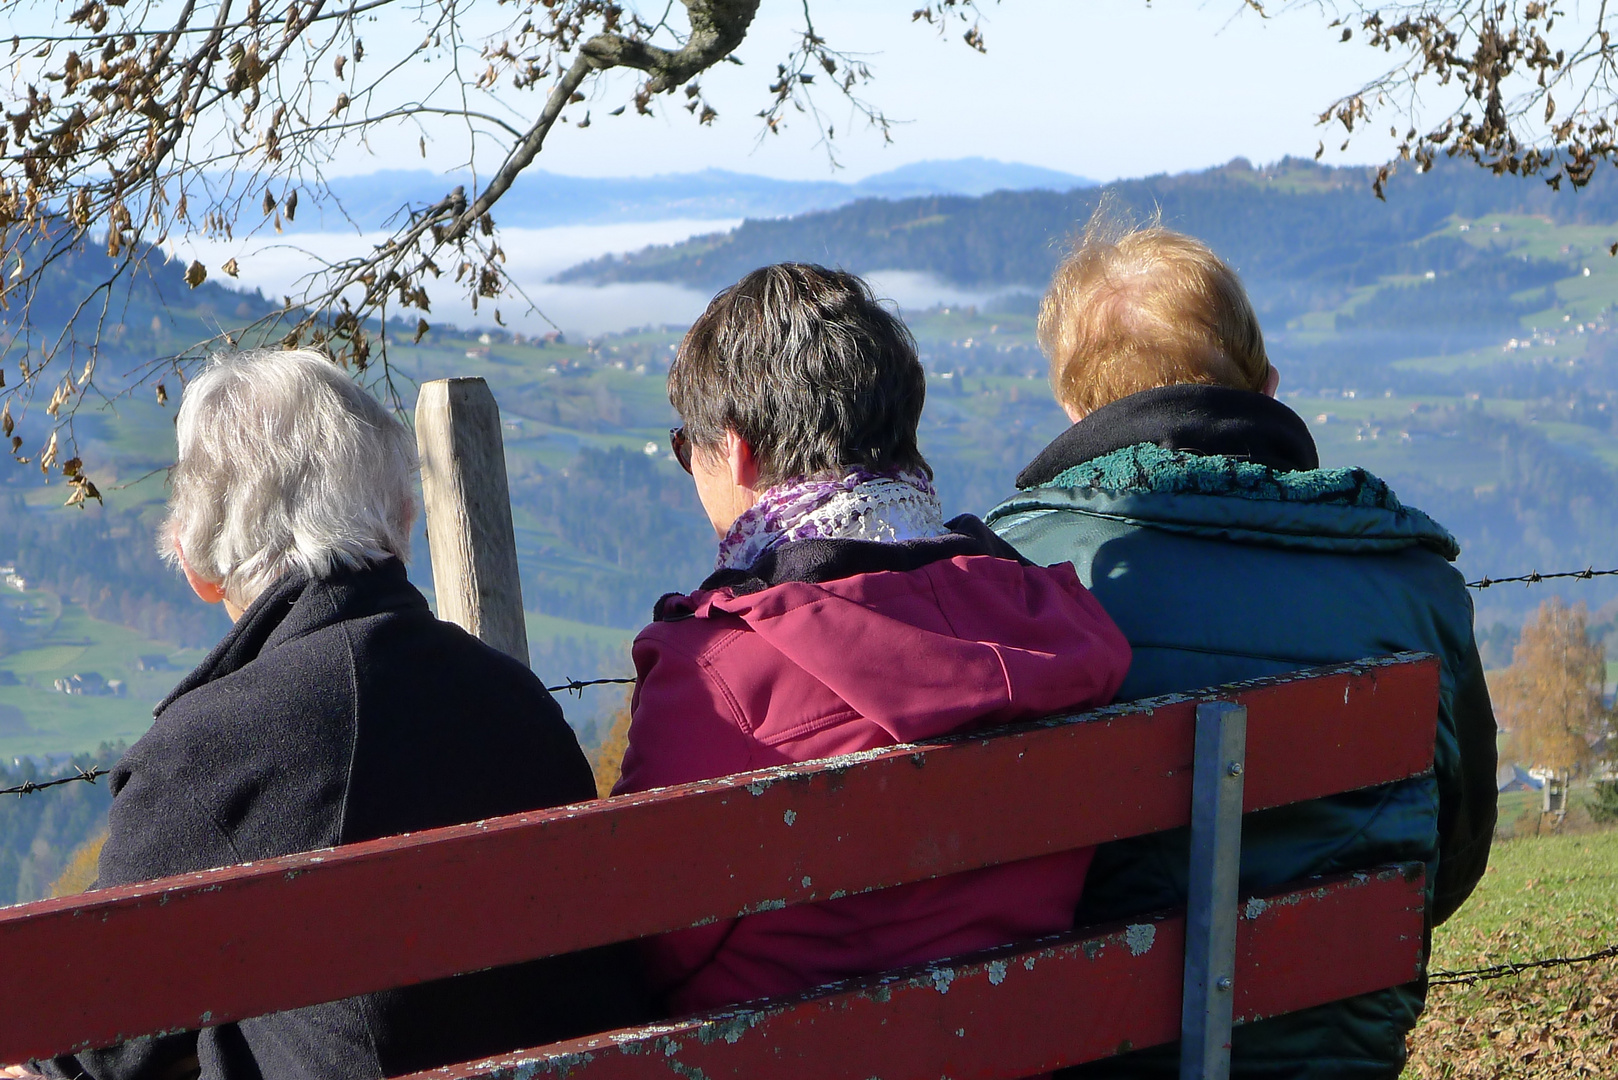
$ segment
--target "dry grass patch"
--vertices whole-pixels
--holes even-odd
[[[1430,991],[1428,1010],[1409,1040],[1411,1053],[1403,1080],[1517,1080],[1521,1078],[1618,1078],[1618,958],[1543,969],[1473,985],[1437,986]],[[1558,956],[1588,954],[1618,942],[1618,829],[1583,834],[1516,839],[1496,844],[1489,871],[1464,909],[1435,932],[1432,970],[1458,970]]]

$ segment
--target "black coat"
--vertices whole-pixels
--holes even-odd
[[[155,723],[113,769],[109,837],[101,854],[99,888],[592,799],[592,773],[558,706],[529,669],[433,615],[396,560],[380,565],[314,582],[294,574],[261,594],[214,651],[157,707]],[[42,1064],[48,1075],[155,1079],[200,1070],[202,1078],[375,1078],[406,1073],[638,1022],[644,1018],[632,954],[618,946],[503,968],[170,1036],[139,1040]]]

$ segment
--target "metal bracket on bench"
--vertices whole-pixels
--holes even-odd
[[[1197,706],[1194,756],[1189,879],[1181,1037],[1180,1080],[1228,1080],[1233,1012],[1238,881],[1246,740],[1247,708],[1228,702],[1213,702]]]

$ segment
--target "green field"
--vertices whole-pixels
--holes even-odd
[[[1542,969],[1474,985],[1439,986],[1431,989],[1427,1013],[1410,1037],[1411,1059],[1404,1080],[1515,1080],[1519,1078],[1614,1077],[1618,1071],[1618,958],[1589,963]],[[1434,933],[1432,970],[1468,970],[1510,962],[1587,954],[1618,943],[1618,830],[1497,842],[1486,874],[1466,907]]]
[[[7,676],[0,676],[0,762],[20,756],[89,752],[103,742],[133,741],[149,727],[152,707],[168,693],[180,676],[200,661],[204,652],[155,642],[130,629],[90,617],[80,607],[41,590],[22,592],[0,583],[0,604],[23,608],[32,637],[23,646],[8,653],[0,663]],[[122,683],[122,694],[95,696],[63,693],[55,688],[56,680],[91,674]],[[158,665],[143,664],[140,658],[160,658]],[[159,670],[140,670],[144,666],[157,666]]]

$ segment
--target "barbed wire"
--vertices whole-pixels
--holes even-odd
[[[81,781],[93,783],[101,776],[107,775],[109,770],[101,768],[94,768],[87,770],[75,766],[76,774],[44,781],[25,781],[22,785],[0,789],[0,796],[13,794],[21,796],[58,786]]]
[[[1476,581],[1467,582],[1465,587],[1482,590],[1498,585],[1518,583],[1533,584],[1559,579],[1589,580],[1597,577],[1618,576],[1618,568],[1598,570],[1591,567],[1583,570],[1547,573],[1536,571],[1523,575],[1498,578],[1484,577]],[[14,787],[0,789],[0,796],[14,794],[21,796],[45,789],[79,781],[93,782],[108,771],[103,769],[79,770],[77,774],[41,782],[29,781]],[[632,684],[637,680],[632,677],[612,677],[582,680],[571,678],[560,684],[545,686],[546,691],[552,693],[570,693],[582,699],[584,689],[599,686]],[[1499,970],[1508,974],[1522,967],[1521,965],[1500,965]],[[1456,981],[1466,981],[1458,977],[1469,973],[1434,973],[1434,979],[1440,975],[1457,975]],[[1596,959],[1614,955],[1612,950],[1592,955]],[[1475,978],[1502,977],[1476,974]]]
[[[0,789],[0,796],[11,795],[23,796],[47,789],[77,782],[93,782],[110,771],[102,768],[82,769],[75,766],[75,774],[42,781],[26,781],[19,785]],[[582,690],[589,687],[613,684],[631,684],[635,682],[634,677],[622,678],[605,678],[585,680],[571,679],[564,683],[544,688],[549,692],[570,692],[582,698]]]
[[[1493,586],[1516,583],[1533,584],[1556,579],[1569,579],[1588,580],[1593,578],[1618,575],[1618,569],[1609,569],[1597,570],[1592,567],[1583,570],[1548,573],[1543,573],[1536,571],[1523,575],[1499,578],[1484,577],[1476,581],[1467,582],[1466,587],[1476,589],[1486,589]]]
[[[632,684],[637,680],[632,677],[625,678],[604,678],[585,680],[569,679],[566,683],[544,687],[549,693],[570,692],[581,698],[583,689],[588,687],[612,684]]]
[[[1529,970],[1583,964],[1618,957],[1618,943],[1582,956],[1545,958],[1531,961],[1509,962],[1482,968],[1454,971],[1437,971],[1429,973],[1428,986],[1460,984],[1471,985],[1481,981],[1488,981],[1519,974]]]

